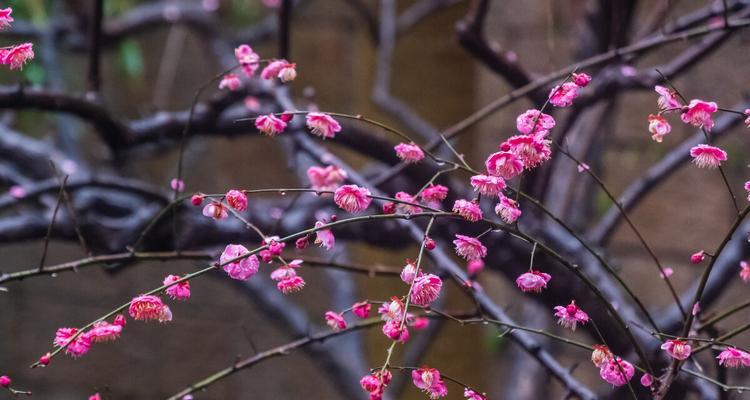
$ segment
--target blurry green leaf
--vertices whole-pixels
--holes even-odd
[[[42,26],[46,24],[48,17],[45,4],[44,4],[43,0],[27,0],[23,2],[23,3],[33,24],[37,26]]]
[[[144,66],[143,55],[140,46],[137,41],[130,39],[122,42],[119,51],[118,67],[129,77],[132,78],[142,78],[144,73]]]
[[[45,72],[42,67],[35,63],[27,64],[23,69],[23,74],[25,79],[35,85],[40,85],[44,83],[45,77]]]

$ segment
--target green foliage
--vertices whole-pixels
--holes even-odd
[[[131,79],[135,78],[142,79],[144,74],[144,63],[143,54],[140,45],[136,40],[129,39],[122,42],[119,49],[118,64],[119,69]]]
[[[41,85],[44,83],[46,74],[43,68],[37,63],[30,63],[24,67],[22,72],[25,79],[35,85]]]

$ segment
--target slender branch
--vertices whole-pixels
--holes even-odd
[[[60,189],[53,212],[44,240],[42,255],[40,260],[38,269],[39,273],[43,272],[46,258],[48,250],[48,247],[54,224],[61,204],[63,200],[63,196],[65,184],[67,182],[68,176],[66,175],[63,179],[61,184]]]
[[[687,40],[727,28],[723,27],[700,27],[665,35],[661,34],[654,35],[636,43],[626,46],[614,49],[586,59],[560,69],[537,79],[525,86],[518,88],[488,104],[464,119],[443,130],[441,134],[450,139],[465,131],[507,105],[566,76],[573,68],[585,69],[597,66],[627,55],[642,53],[669,43]],[[391,179],[403,170],[406,164],[400,163],[384,172],[375,180],[381,184]],[[750,25],[750,20],[744,19],[730,20],[729,28],[737,29]],[[442,142],[441,138],[435,137],[424,147],[431,151],[436,149]]]
[[[654,262],[658,270],[669,289],[674,301],[685,319],[687,314],[682,306],[678,295],[664,269],[658,257],[630,218],[624,208],[619,204],[617,199],[598,176],[588,167],[585,171],[597,184],[604,192],[617,209],[619,210],[623,218],[636,236],[641,244]],[[557,143],[553,141],[555,148],[578,165],[582,162],[579,160]]]

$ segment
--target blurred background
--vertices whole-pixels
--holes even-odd
[[[30,370],[27,366],[48,350],[57,327],[83,325],[127,299],[160,283],[166,274],[194,271],[199,262],[143,262],[113,273],[97,268],[9,283],[0,298],[0,373],[12,376],[16,387],[31,389],[39,399],[81,399],[97,391],[112,399],[162,399],[226,366],[238,358],[294,340],[274,314],[260,306],[256,297],[218,272],[192,282],[193,295],[186,303],[171,303],[175,321],[165,325],[129,322],[120,341],[97,346],[80,360],[59,356],[49,368]],[[293,95],[325,110],[366,115],[408,129],[371,100],[377,53],[366,19],[351,2],[360,4],[377,17],[378,1],[308,0],[294,7],[289,59],[297,64],[299,76],[290,86]],[[434,127],[446,128],[514,88],[470,55],[456,40],[456,24],[469,12],[470,1],[442,1],[442,5],[410,27],[397,41],[393,58],[391,91]],[[185,110],[198,86],[223,69],[204,38],[185,25],[157,24],[103,49],[101,100],[123,120],[143,118],[159,110]],[[644,199],[630,214],[664,264],[674,269],[673,281],[679,293],[698,279],[703,267],[689,264],[690,253],[716,248],[734,216],[719,175],[685,165]],[[584,33],[588,1],[491,1],[484,34],[497,47],[509,52],[533,79],[575,63]],[[517,363],[519,350],[491,327],[443,324],[422,361],[487,392],[490,398],[511,398],[508,387],[523,388],[544,398],[559,398],[565,392],[530,360]],[[278,142],[260,137],[249,127],[247,134],[197,136],[190,141],[185,158],[186,190],[219,193],[231,188],[295,187],[301,184],[288,168]],[[0,121],[12,130],[54,145],[77,165],[95,171],[109,171],[143,181],[166,193],[175,171],[177,147],[131,151],[125,159],[113,159],[90,125],[68,115],[25,110],[3,112]],[[596,134],[605,139],[592,166],[615,195],[695,130],[673,119],[673,131],[661,145],[650,140],[646,117],[656,111],[656,95],[648,89],[620,93]],[[254,398],[271,399],[346,398],[308,352],[296,351],[235,375],[194,396],[201,399]],[[747,96],[748,32],[741,30],[673,81],[686,97],[712,100],[731,109]],[[48,35],[33,38],[37,58],[21,72],[0,72],[3,85],[20,82],[79,93],[85,91],[86,52],[71,51]],[[654,311],[670,304],[670,298],[651,261],[631,231],[622,224],[605,248],[623,277]],[[456,145],[472,165],[479,165],[500,142],[515,132],[515,117],[534,105],[523,99],[493,114],[461,136]],[[587,335],[557,329],[548,307],[528,301],[503,275],[488,270],[477,278],[486,292],[519,321],[591,342]],[[152,2],[168,11],[171,3],[205,8],[228,30],[242,30],[269,21],[277,11],[273,3],[250,0],[180,1]],[[76,11],[88,7],[87,1],[24,0],[1,3],[12,8],[23,29],[44,29],[54,24],[75,26]],[[340,273],[308,268],[306,290],[290,297],[293,303],[310,314],[312,332],[323,328],[322,314],[332,307],[329,292],[338,289]],[[730,182],[743,203],[742,183],[747,179],[748,129],[739,123],[720,144],[730,155],[725,167]],[[0,243],[0,270],[7,272],[36,267],[41,255],[43,240],[6,240]],[[417,245],[384,251],[360,242],[344,243],[350,261],[400,267],[407,257],[415,258]],[[711,1],[638,1],[626,41],[632,42],[655,8],[671,2],[666,21],[712,5]],[[587,193],[589,209],[576,211],[577,201],[569,201],[556,210],[565,216],[584,211],[576,228],[589,228],[612,204],[603,193],[582,183],[576,190]],[[582,381],[606,391],[586,353],[544,341]],[[399,279],[356,276],[353,281],[357,298],[382,299],[404,289]],[[358,334],[371,368],[382,364],[387,344],[378,328]],[[685,41],[662,47],[623,67],[645,68],[667,62],[693,43]],[[74,241],[52,241],[47,259],[48,266],[85,256]],[[150,2],[105,0],[105,18],[114,20]],[[747,299],[747,286],[733,278],[715,309]],[[276,37],[271,33],[250,44],[263,58],[276,56]],[[445,309],[470,309],[473,304],[452,285]],[[332,144],[331,151],[358,165],[365,165],[363,157]],[[423,396],[408,383],[397,399],[417,399]],[[735,326],[750,316],[746,311],[726,321],[726,326]],[[353,351],[333,340],[323,350]],[[401,13],[419,1],[398,0]],[[747,384],[749,375],[741,372],[731,379]],[[460,388],[449,384],[450,398],[459,398]],[[750,345],[746,333],[734,339],[739,345]],[[270,281],[258,274],[258,284],[273,285]],[[565,110],[555,117],[564,122]]]

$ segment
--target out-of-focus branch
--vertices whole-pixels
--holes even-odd
[[[599,54],[560,69],[537,79],[525,86],[514,90],[503,96],[491,102],[467,117],[442,131],[442,135],[449,139],[454,137],[506,106],[526,96],[530,93],[545,87],[569,74],[574,68],[585,69],[601,65],[611,61],[628,55],[641,54],[670,43],[690,39],[726,29],[725,27],[698,27],[665,35],[659,34],[647,38],[636,43]],[[400,173],[407,164],[401,163],[384,172],[375,179],[378,184],[388,181]],[[750,20],[743,19],[735,19],[730,22],[730,29],[740,29],[750,25]],[[438,137],[430,140],[425,148],[432,151],[443,143],[442,139]]]
[[[372,96],[373,101],[381,108],[422,138],[431,138],[436,136],[437,132],[408,105],[403,101],[393,96],[390,91],[392,71],[392,61],[396,40],[396,3],[392,0],[385,0],[380,2],[380,37],[377,54],[376,73]]]
[[[496,73],[504,78],[515,88],[527,86],[531,81],[527,73],[519,66],[515,55],[511,52],[504,52],[488,43],[484,30],[490,4],[490,0],[474,0],[468,14],[463,19],[458,21],[455,28],[459,43],[480,62]],[[543,89],[529,93],[530,98],[537,107],[541,107],[547,97]]]
[[[619,204],[627,211],[632,210],[650,192],[664,182],[683,165],[691,160],[689,150],[696,145],[704,142],[705,136],[699,130],[668,153],[656,164],[652,166],[642,175],[631,183],[623,192],[619,199]],[[622,221],[622,215],[614,205],[604,215],[600,220],[587,234],[593,241],[602,245],[607,243],[611,236]],[[712,134],[713,138],[717,139],[726,135],[735,127],[741,124],[743,117],[729,112],[717,118]],[[745,109],[750,107],[750,102],[744,102],[734,106],[735,109]]]
[[[93,93],[98,92],[100,87],[100,60],[102,31],[103,9],[103,0],[91,0],[92,4],[92,9],[88,20],[89,28],[89,40],[88,79],[88,90]]]

